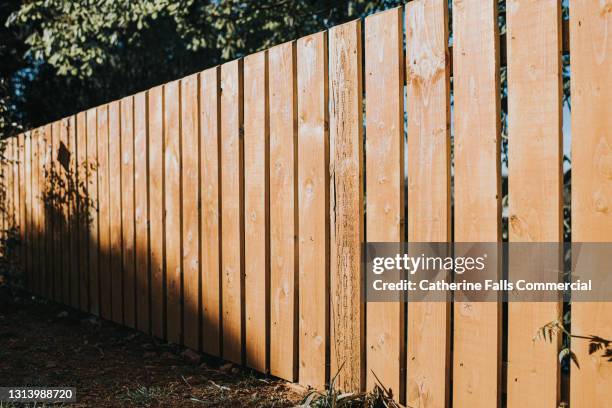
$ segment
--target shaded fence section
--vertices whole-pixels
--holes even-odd
[[[3,226],[23,242],[19,249],[27,288],[37,294],[170,341],[302,384],[322,388],[339,369],[338,386],[348,390],[370,389],[380,380],[402,402],[417,407],[463,407],[529,407],[552,406],[569,397],[572,407],[603,407],[611,404],[612,365],[590,350],[587,342],[576,340],[572,345],[581,366],[563,374],[558,359],[561,336],[550,342],[533,342],[537,328],[562,316],[562,303],[510,304],[506,326],[499,303],[363,303],[361,261],[362,242],[437,241],[500,241],[502,228],[500,71],[505,64],[508,80],[509,240],[525,242],[562,241],[562,71],[563,35],[570,38],[572,54],[572,238],[581,241],[612,241],[611,185],[612,19],[609,7],[585,0],[571,1],[569,32],[562,23],[559,2],[507,2],[507,35],[499,37],[497,0],[453,1],[453,48],[449,48],[449,12],[446,0],[415,0],[406,5],[263,51],[52,123],[5,141],[6,160],[2,166]],[[604,304],[573,304],[572,328],[580,333],[612,337],[610,308]],[[451,125],[451,79],[454,121]]]

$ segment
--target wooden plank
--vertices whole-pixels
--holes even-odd
[[[52,234],[52,253],[51,266],[53,270],[54,280],[54,295],[53,300],[59,303],[62,301],[63,291],[63,277],[61,261],[62,246],[61,233],[61,222],[59,202],[58,198],[59,190],[59,176],[61,169],[58,158],[59,145],[61,130],[61,122],[57,121],[52,124],[51,159],[48,179],[49,187],[49,208],[51,220]]]
[[[135,275],[135,263],[134,186],[134,110],[133,97],[127,97],[120,100],[121,118],[121,216],[122,240],[122,257],[123,291],[124,324],[130,327],[136,327],[136,298]]]
[[[199,236],[200,223],[199,216],[200,193],[199,168],[199,153],[200,149],[198,111],[198,75],[195,74],[180,80],[181,110],[181,119],[182,201],[182,228],[183,250],[182,256],[183,270],[183,294],[184,344],[193,349],[199,349],[200,339],[200,266],[199,253],[200,249]]]
[[[297,234],[298,229],[297,182],[297,110],[296,53],[295,42],[289,42],[269,49],[269,98],[270,124],[269,136],[270,162],[270,273],[270,374],[292,381],[297,380],[297,349],[298,345],[297,284],[298,261]]]
[[[222,204],[221,209],[222,236],[221,240],[222,268],[222,323],[223,345],[222,352],[223,358],[241,364],[243,354],[244,326],[243,302],[244,291],[244,219],[243,206],[244,202],[243,167],[243,143],[241,131],[243,120],[243,79],[242,60],[235,60],[221,66],[221,175]]]
[[[262,372],[268,372],[269,353],[269,279],[270,264],[269,251],[269,131],[268,90],[268,58],[267,51],[263,51],[244,58],[244,156],[245,254],[245,287],[246,337],[246,362],[248,366]]]
[[[519,2],[513,1],[507,7],[508,96],[509,172],[509,241],[514,242],[558,242],[562,240],[562,146],[561,125],[562,121],[561,96],[561,43],[560,2]],[[543,303],[510,302],[508,306],[508,346],[507,407],[530,407],[557,406],[559,399],[559,366],[557,358],[560,344],[560,335],[553,342],[533,341],[534,333],[545,324],[561,317],[562,303]],[[524,254],[514,255],[509,253],[509,277],[521,273],[520,264]]]
[[[450,68],[447,51],[448,37],[448,0],[416,1],[406,5],[406,63],[408,138],[408,242],[447,242],[451,239],[450,182]],[[450,303],[434,302],[410,302],[408,306],[406,403],[411,406],[444,407],[448,405],[450,393]]]
[[[335,375],[343,365],[337,380],[338,387],[343,390],[358,392],[365,387],[364,334],[365,303],[362,296],[361,245],[364,239],[363,204],[363,113],[361,21],[357,20],[332,28],[329,33],[330,95],[331,99],[330,110],[330,248],[331,253],[330,276],[330,341],[331,373]]]
[[[99,274],[100,296],[100,316],[106,319],[112,319],[111,276],[110,261],[111,253],[110,234],[109,179],[109,131],[108,116],[109,114],[108,105],[104,105],[97,108],[97,141],[98,169],[97,173],[98,193],[99,251]]]
[[[26,281],[26,287],[28,291],[33,292],[35,288],[36,281],[33,269],[32,258],[32,195],[31,191],[32,171],[32,131],[25,133],[24,146],[24,220],[25,231],[24,240],[24,262]]]
[[[68,152],[69,156],[67,178],[68,195],[67,200],[67,237],[70,248],[70,252],[68,261],[70,280],[70,305],[75,309],[79,307],[80,296],[79,292],[80,286],[78,268],[78,255],[79,249],[78,236],[76,233],[77,228],[75,216],[76,210],[76,202],[78,194],[76,159],[78,147],[76,143],[76,117],[73,115],[68,118],[69,127],[68,128]]]
[[[32,284],[32,292],[37,295],[41,295],[41,281],[40,270],[39,232],[40,234],[39,225],[38,186],[38,175],[39,153],[38,143],[40,138],[41,128],[37,128],[32,131],[30,145],[31,152],[30,175],[30,201],[31,205],[30,212],[30,231],[29,235],[30,249],[31,274],[33,279]]]
[[[160,338],[165,338],[165,281],[163,256],[164,246],[164,224],[163,171],[164,167],[163,144],[163,86],[158,86],[148,91],[148,126],[149,148],[148,156],[149,162],[148,174],[149,178],[149,202],[150,238],[149,242],[150,248],[150,261],[151,309],[150,313],[151,319],[151,330],[153,335]]]
[[[24,285],[26,288],[29,283],[28,276],[25,266],[25,260],[26,254],[25,250],[26,246],[25,243],[26,233],[25,186],[25,133],[18,134],[18,173],[19,183],[18,187],[19,215],[19,240],[20,242],[19,259],[18,263],[22,270],[24,281]]]
[[[164,169],[165,249],[166,295],[166,311],[167,341],[175,343],[182,343],[182,321],[181,298],[182,294],[181,245],[181,175],[180,120],[180,95],[179,82],[175,81],[164,85]]]
[[[99,230],[98,174],[99,169],[98,158],[98,145],[97,110],[93,108],[86,112],[87,150],[87,187],[86,191],[88,224],[87,223],[88,236],[89,304],[89,312],[95,315],[100,315],[100,289],[99,266],[99,245],[100,241]]]
[[[13,207],[12,211],[13,215],[13,233],[15,238],[18,239],[19,237],[20,225],[20,208],[19,185],[20,180],[19,177],[19,139],[16,135],[16,137],[11,138],[13,163],[12,164],[12,175],[13,181],[12,186],[13,190],[12,194],[13,200]],[[17,258],[20,255],[16,254]]]
[[[367,242],[399,242],[403,240],[403,144],[403,77],[401,8],[395,8],[385,12],[376,14],[365,19],[365,77],[366,103],[366,204],[367,208],[366,219]],[[401,390],[400,379],[403,364],[404,320],[404,305],[396,303],[372,303],[367,303],[366,324],[366,386],[369,391],[377,384],[376,377],[399,398]]]
[[[60,255],[60,270],[62,274],[62,303],[69,305],[71,301],[70,290],[70,286],[72,282],[70,264],[71,244],[69,234],[69,183],[70,155],[69,142],[71,127],[70,118],[61,119],[59,144],[57,152],[57,158],[59,166],[58,179],[60,183],[58,209],[60,232],[61,247],[62,251]]]
[[[612,116],[609,111],[612,100],[612,17],[610,3],[598,3],[582,0],[573,0],[570,9],[571,70],[572,140],[572,241],[577,242],[612,242],[612,214],[609,209],[612,198],[612,180],[610,176],[612,152]],[[612,394],[609,387],[612,382],[612,365],[602,356],[603,352],[590,353],[588,341],[573,339],[571,346],[577,357],[581,369],[571,366],[570,392],[572,408],[604,408],[612,405]],[[571,311],[572,333],[583,335],[596,335],[606,339],[612,339],[612,311],[610,302],[589,303],[585,302],[573,302]]]
[[[74,225],[77,230],[73,232],[76,236],[78,252],[77,265],[77,272],[79,276],[79,305],[81,310],[85,311],[89,311],[89,285],[88,254],[88,241],[87,224],[89,220],[87,207],[89,198],[86,191],[87,185],[87,168],[86,164],[87,156],[87,114],[84,110],[76,115],[76,140],[77,144],[76,159],[76,164],[75,168],[77,173],[76,187],[77,191],[75,207],[76,212]]]
[[[328,88],[328,73],[327,32],[321,32],[298,40],[297,45],[298,146],[299,260],[299,380],[303,384],[323,389],[328,377],[328,367],[326,363],[328,348],[329,318],[329,177]]]
[[[52,272],[52,238],[53,240],[50,218],[50,214],[48,206],[49,202],[48,190],[49,184],[48,172],[51,164],[52,150],[51,151],[52,131],[52,124],[47,124],[44,128],[44,135],[41,144],[42,154],[39,172],[40,184],[41,204],[43,237],[42,248],[43,253],[41,265],[44,278],[44,287],[43,294],[48,299],[53,299],[53,286],[54,284]],[[14,205],[10,202],[11,207]]]
[[[202,289],[202,351],[215,356],[221,356],[221,333],[220,329],[221,309],[221,291],[220,282],[221,272],[220,243],[220,146],[220,84],[219,67],[215,67],[200,73],[200,90],[201,164],[201,188],[202,200],[201,219]]]
[[[496,242],[501,240],[501,219],[500,112],[499,47],[497,15],[497,0],[478,0],[460,1],[454,0],[453,5],[453,21],[454,33],[453,54],[455,127],[454,174],[454,238],[456,242]],[[454,306],[453,403],[454,407],[499,407],[501,400],[502,303],[456,302]]]
[[[147,95],[145,91],[134,95],[134,198],[135,236],[135,262],[136,310],[137,314],[136,321],[136,327],[146,333],[150,333],[150,305],[149,256],[148,201],[148,151],[147,128]]]
[[[123,292],[124,286],[122,268],[122,228],[121,209],[122,205],[121,176],[122,171],[121,166],[121,115],[120,101],[115,101],[108,104],[108,141],[109,197],[110,261],[111,287],[112,311],[112,320],[117,323],[123,323],[124,320],[123,315],[124,310],[123,305]]]

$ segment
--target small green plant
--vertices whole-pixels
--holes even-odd
[[[384,387],[374,372],[372,372],[378,383],[369,393],[344,392],[336,387],[336,381],[338,376],[344,365],[343,363],[330,382],[329,386],[324,391],[312,390],[305,396],[300,406],[303,408],[401,408],[393,399],[393,395],[391,390]]]
[[[122,397],[121,395],[121,399],[133,405],[140,406],[149,406],[156,402],[158,402],[170,392],[164,388],[155,386],[151,387],[139,386],[134,389],[128,389]]]

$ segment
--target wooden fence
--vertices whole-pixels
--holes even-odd
[[[401,401],[413,407],[480,407],[554,407],[569,395],[572,408],[611,406],[612,364],[590,352],[587,341],[571,341],[581,368],[572,367],[567,385],[558,360],[560,335],[551,342],[532,341],[538,327],[561,316],[562,303],[511,303],[504,320],[502,303],[364,303],[360,275],[361,244],[366,241],[501,241],[500,68],[507,65],[509,154],[509,241],[562,241],[562,37],[571,44],[572,236],[575,241],[612,241],[612,7],[606,1],[571,0],[569,26],[562,23],[559,1],[507,0],[507,34],[499,37],[496,0],[454,0],[452,15],[453,41],[450,49],[447,0],[416,0],[404,5],[245,57],[40,127],[6,141],[5,153],[11,160],[2,165],[6,209],[1,222],[19,235],[27,287],[34,293],[188,347],[292,381],[321,388],[341,368],[338,385],[346,390],[370,389],[378,379]],[[607,303],[572,304],[572,331],[612,338],[612,310]],[[454,127],[451,141],[451,73]]]

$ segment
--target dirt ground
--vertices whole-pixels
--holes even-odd
[[[298,388],[284,382],[215,360],[198,356],[140,333],[40,299],[16,299],[10,304],[0,308],[0,386],[69,386],[77,388],[77,403],[69,406],[88,407],[128,407],[139,406],[170,407],[290,407],[299,404],[302,397]]]

